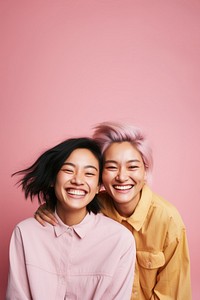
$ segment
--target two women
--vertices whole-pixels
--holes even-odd
[[[186,230],[180,215],[176,208],[171,204],[153,192],[147,184],[148,177],[151,176],[152,166],[152,160],[151,151],[145,138],[141,131],[137,128],[121,124],[109,123],[101,123],[95,129],[93,137],[99,144],[101,148],[104,162],[102,177],[103,183],[105,190],[97,195],[102,206],[101,211],[107,216],[117,221],[129,229],[135,238],[137,251],[136,268],[131,300],[155,300],[159,299],[164,300],[191,300],[190,263],[187,241]],[[42,219],[55,225],[56,221],[51,213],[43,207],[37,211],[36,216],[37,220],[43,223]]]
[[[50,225],[43,227],[32,217],[18,224],[14,230],[10,245],[10,268],[6,300],[24,300],[28,299],[41,300],[77,299],[92,300],[109,299],[130,300],[134,273],[135,255],[135,245],[134,238],[128,230],[116,222],[98,213],[100,208],[96,195],[99,191],[101,180],[102,162],[100,150],[95,141],[86,138],[70,139],[50,149],[40,156],[32,166],[16,173],[23,176],[20,181],[26,197],[32,198],[37,196],[40,203],[44,201],[55,213],[58,223],[56,227]]]

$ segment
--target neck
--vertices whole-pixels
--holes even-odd
[[[65,210],[57,205],[56,208],[57,213],[59,217],[65,225],[72,226],[80,223],[85,217],[87,213],[86,207],[84,210],[72,211]]]
[[[114,200],[113,203],[117,211],[122,217],[126,217],[127,218],[131,216],[134,212],[137,205],[140,199],[140,195],[139,194],[138,198],[132,199],[130,202],[126,203],[116,203]]]

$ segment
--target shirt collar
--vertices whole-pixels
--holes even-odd
[[[102,192],[101,194],[102,204],[103,202],[102,212],[107,216],[121,223],[123,222],[121,221],[127,221],[136,231],[140,230],[145,220],[149,210],[151,204],[152,196],[152,192],[149,187],[145,185],[142,190],[141,198],[140,199],[135,209],[135,210],[131,216],[127,218],[120,215],[116,210],[113,204],[113,201],[111,197],[106,194],[108,193]]]
[[[61,219],[59,217],[56,211],[55,210],[55,215],[58,221],[58,223],[54,228],[55,235],[58,237],[67,232],[70,230],[73,230],[81,239],[85,237],[88,232],[93,228],[93,225],[95,221],[95,216],[93,212],[87,213],[87,214],[83,220],[78,224],[71,226],[69,226],[63,223]]]
[[[140,199],[132,215],[128,218],[127,217],[127,222],[134,227],[136,231],[139,231],[143,225],[146,218],[151,204],[152,198],[152,192],[148,186],[146,185],[145,185],[142,190],[141,198]]]

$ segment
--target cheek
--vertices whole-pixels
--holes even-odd
[[[55,195],[58,201],[60,201],[61,197],[61,192],[59,187],[56,183],[54,189]]]
[[[56,184],[59,186],[63,185],[71,180],[72,176],[66,173],[62,172],[63,173],[58,173],[58,174],[56,178]]]
[[[138,180],[143,182],[144,180],[145,182],[146,176],[145,172],[138,172],[136,175],[136,177]]]
[[[95,192],[96,194],[96,190],[97,191],[99,187],[99,183],[98,179],[89,179],[87,178],[85,182],[86,182],[86,183],[90,188],[91,192]]]
[[[64,176],[57,176],[54,187],[54,190],[57,197],[62,194],[62,189],[63,191],[65,181]]]
[[[103,173],[102,175],[102,179],[104,186],[106,186],[110,184],[112,179],[112,176],[111,175],[107,173]]]
[[[61,180],[57,178],[55,183],[54,186],[55,191],[57,190],[61,190],[60,189],[62,186],[63,185],[62,180]]]

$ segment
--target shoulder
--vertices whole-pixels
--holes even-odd
[[[181,216],[178,210],[173,204],[166,200],[161,196],[157,194],[152,192],[152,197],[151,206],[148,214],[152,214],[153,218],[157,219],[159,227],[162,224],[167,227],[170,231],[170,228],[174,230],[176,229],[177,233],[185,229],[185,225],[184,224]]]
[[[31,236],[31,234],[35,234],[34,235],[41,233],[39,232],[45,232],[52,229],[50,228],[52,227],[54,227],[49,224],[48,223],[45,227],[41,225],[38,221],[34,220],[36,219],[32,217],[30,218],[28,218],[21,221],[15,226],[14,231],[15,232],[20,232],[22,234],[26,235],[26,234]]]
[[[157,232],[162,232],[163,237],[166,236],[170,241],[177,240],[181,239],[185,233],[185,226],[183,222],[182,218],[176,207],[171,203],[167,201],[161,196],[156,193],[152,192],[148,187],[145,187],[142,201],[145,203],[145,200],[149,201],[149,206],[145,220],[145,223],[148,227],[148,231],[155,230],[156,227]]]
[[[37,221],[32,217],[30,218],[28,218],[21,221],[16,225],[16,228],[22,229],[24,228],[31,227],[35,225]]]
[[[35,225],[40,224],[34,217],[30,217],[30,218],[25,219],[19,222],[16,226],[21,228],[29,226],[37,226]]]
[[[100,213],[96,215],[97,221],[101,228],[104,228],[105,232],[106,233],[110,234],[114,234],[122,238],[128,239],[133,242],[134,238],[132,234],[127,228],[116,221],[106,216],[101,213]]]
[[[166,213],[166,217],[167,216],[171,218],[178,218],[182,223],[182,220],[179,212],[177,208],[170,202],[165,199],[161,196],[155,193],[153,193],[152,202],[154,207],[155,207]]]
[[[101,213],[99,213],[96,215],[96,219],[97,219],[99,223],[101,223],[105,226],[109,226],[113,228],[115,228],[120,230],[122,230],[120,229],[125,227],[121,225],[121,224],[114,220],[108,217]]]
[[[36,226],[38,225],[34,223],[37,222],[34,218],[29,218],[24,220],[23,220],[16,224],[12,232],[11,239],[12,240],[23,240],[27,238],[31,237],[31,233],[34,232],[35,232],[36,234],[37,230],[35,230],[35,224]]]

